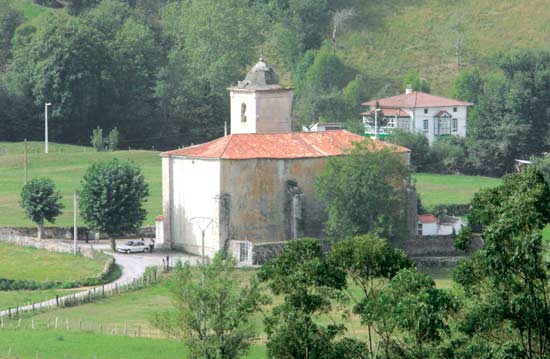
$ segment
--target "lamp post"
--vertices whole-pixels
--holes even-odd
[[[48,106],[51,106],[51,103],[45,103],[45,152],[47,155],[48,151]]]
[[[382,111],[381,110],[380,108],[376,108],[375,111],[375,140],[377,140],[379,139],[378,132],[378,112]]]

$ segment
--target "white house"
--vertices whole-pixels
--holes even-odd
[[[388,134],[396,128],[400,128],[415,132],[424,133],[431,144],[440,136],[453,136],[466,137],[467,123],[467,110],[473,103],[433,95],[412,90],[409,86],[404,94],[366,102],[362,104],[369,107],[369,111],[362,113],[367,135],[375,136],[375,112],[378,112],[380,119],[378,123],[378,133],[380,137]]]
[[[206,255],[211,256],[221,250],[231,253],[243,264],[262,263],[261,259],[269,256],[286,241],[304,236],[320,236],[323,220],[326,216],[325,208],[313,192],[313,180],[325,167],[329,157],[344,155],[346,150],[366,138],[343,130],[315,132],[291,132],[292,90],[279,85],[273,71],[261,59],[237,86],[229,88],[230,94],[231,134],[205,143],[162,153],[162,168],[163,216],[158,218],[157,223],[164,239],[158,241],[166,247],[182,249],[192,254],[201,254],[204,229],[204,248]],[[389,148],[401,154],[405,162],[409,162],[410,150],[380,141],[371,141],[375,149]],[[415,213],[411,224],[414,226]]]
[[[308,126],[302,126],[302,131],[306,132],[310,132],[327,131],[343,129],[344,127],[343,123],[335,122],[331,122],[333,123],[315,123]]]
[[[431,214],[422,214],[418,215],[417,230],[417,236],[448,236],[454,234],[458,234],[462,228],[465,224],[461,218],[457,217],[449,216],[445,216],[444,220],[439,221],[435,215]]]

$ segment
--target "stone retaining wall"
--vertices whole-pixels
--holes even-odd
[[[448,257],[462,256],[466,256],[482,248],[483,247],[483,243],[479,237],[474,237],[467,250],[457,250],[454,246],[454,236],[426,236],[424,237],[407,240],[401,243],[400,247],[411,257],[428,257],[430,256],[439,257],[450,256]]]
[[[73,239],[73,227],[44,227],[43,239]],[[37,228],[21,227],[0,227],[0,237],[4,236],[4,233],[10,233],[10,236],[16,235],[24,237],[28,237],[35,238],[37,234]],[[106,236],[91,231],[86,227],[78,227],[78,240],[89,240],[106,239]],[[137,233],[130,233],[122,236],[119,238],[137,238],[141,237],[148,238],[155,238],[155,227],[141,227]]]

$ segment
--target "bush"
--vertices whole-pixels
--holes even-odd
[[[430,171],[432,164],[432,156],[428,140],[423,133],[414,133],[401,129],[396,129],[391,137],[388,138],[388,141],[394,144],[408,148],[411,150],[411,163],[414,171]]]
[[[467,172],[468,167],[468,163],[467,159],[468,157],[465,138],[462,138],[454,136],[444,137],[438,139],[432,146],[431,151],[431,156],[433,161],[434,171],[441,173],[462,173]]]

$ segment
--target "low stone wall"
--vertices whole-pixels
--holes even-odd
[[[252,249],[252,263],[255,265],[262,265],[271,259],[280,255],[284,249],[288,241],[283,242],[259,243],[253,244]],[[330,246],[328,240],[319,239],[323,252],[327,252]]]
[[[43,237],[45,239],[73,239],[73,227],[45,227]],[[10,236],[18,235],[24,237],[28,237],[35,238],[37,234],[37,228],[19,227],[0,227],[0,237],[4,236],[4,233],[10,233]],[[92,240],[105,239],[108,238],[104,235],[92,232],[87,227],[78,227],[78,240]],[[137,233],[130,233],[122,236],[119,238],[137,238],[141,237],[148,238],[155,238],[155,227],[141,227]]]
[[[65,243],[50,241],[46,240],[38,241],[34,237],[26,235],[17,229],[1,227],[0,230],[0,241],[20,245],[57,252],[69,253],[73,253],[73,246]],[[94,251],[88,248],[81,248],[80,253],[87,257],[93,257]]]
[[[427,257],[431,256],[438,257],[450,256],[448,257],[462,256],[466,256],[477,250],[481,249],[483,247],[483,243],[479,237],[475,237],[470,244],[467,250],[457,250],[454,246],[454,236],[426,236],[424,237],[407,240],[401,243],[400,247],[411,257]]]

